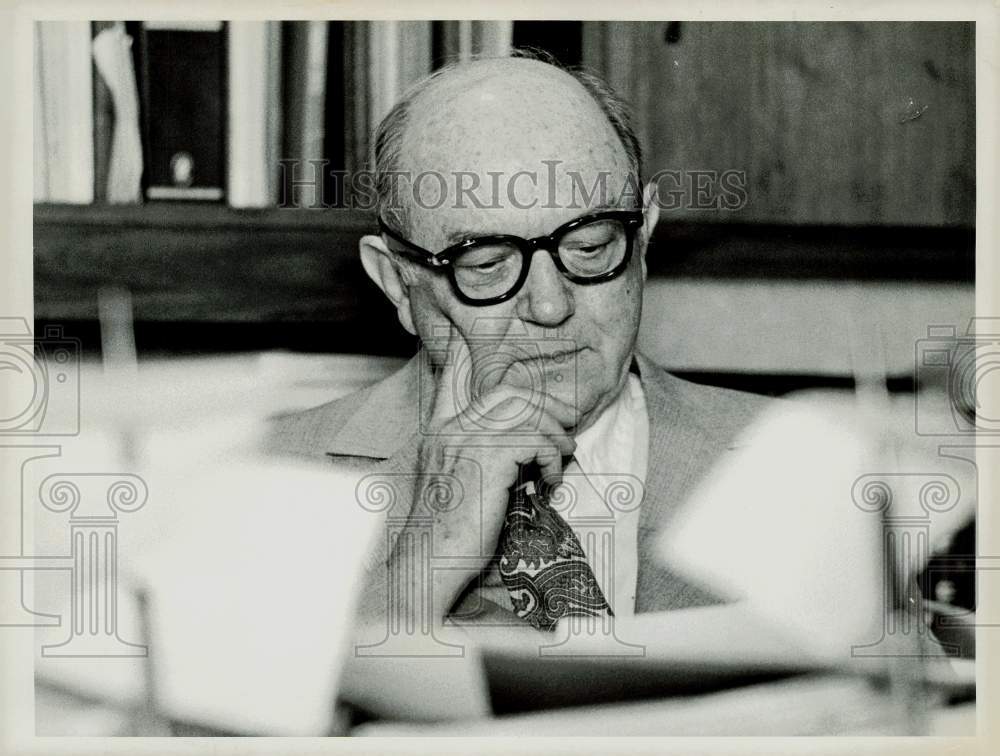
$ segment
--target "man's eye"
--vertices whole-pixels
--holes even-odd
[[[493,269],[502,263],[502,259],[497,258],[497,259],[482,261],[461,261],[455,265],[457,267],[463,269],[475,271],[488,271]]]
[[[599,253],[604,250],[607,244],[600,244],[596,245],[580,245],[572,247],[566,250],[565,251],[575,255],[593,255]]]
[[[512,257],[512,253],[505,250],[489,250],[483,249],[472,252],[456,260],[456,267],[462,269],[475,272],[490,272],[508,263]]]

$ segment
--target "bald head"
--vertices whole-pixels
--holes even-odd
[[[421,156],[440,158],[453,146],[461,146],[484,163],[498,162],[504,154],[532,154],[536,158],[553,141],[561,142],[558,146],[583,145],[597,135],[603,148],[625,157],[624,148],[597,102],[571,74],[542,62],[528,59],[504,58],[476,61],[450,70],[430,83],[411,103],[408,127],[403,136],[403,164],[416,161]],[[431,145],[442,145],[435,151],[426,150]],[[560,153],[545,158],[568,157]]]
[[[439,211],[450,205],[482,204],[498,208],[512,203],[522,210],[535,199],[536,205],[578,199],[565,195],[574,175],[590,187],[595,170],[623,181],[630,177],[638,187],[641,154],[624,105],[602,81],[587,73],[567,70],[533,57],[516,56],[475,60],[445,67],[416,85],[381,123],[374,142],[380,214],[402,230],[408,230],[423,211]],[[553,185],[557,172],[563,180],[561,190]]]

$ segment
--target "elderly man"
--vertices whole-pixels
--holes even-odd
[[[372,558],[361,610],[373,618],[417,596],[428,597],[434,621],[509,623],[549,630],[566,615],[614,616],[715,603],[719,599],[661,564],[654,536],[765,401],[760,397],[688,383],[665,372],[635,351],[649,246],[659,212],[652,184],[640,192],[640,150],[623,104],[597,79],[528,57],[475,60],[441,70],[411,90],[379,126],[375,142],[380,232],[359,242],[363,267],[396,309],[401,325],[420,338],[423,348],[401,371],[362,392],[277,421],[275,440],[281,449],[374,471],[396,484],[413,521],[383,538]],[[408,527],[427,528],[429,516],[437,567],[428,573],[405,568],[413,540],[400,537]],[[631,485],[634,503],[604,510],[607,537],[592,537],[579,522],[593,523],[595,508],[607,503],[608,477]],[[573,483],[576,517],[554,504],[565,484]],[[398,591],[406,576],[425,585]],[[447,488],[444,506],[426,505]],[[429,172],[449,180],[416,180]]]

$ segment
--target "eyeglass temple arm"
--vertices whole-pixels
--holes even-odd
[[[442,267],[449,264],[450,260],[439,258],[433,253],[419,246],[414,244],[401,236],[394,231],[383,221],[379,218],[379,225],[380,231],[390,238],[403,245],[405,249],[396,251],[416,261],[428,264],[433,267]]]

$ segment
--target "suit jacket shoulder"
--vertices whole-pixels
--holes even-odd
[[[347,424],[374,391],[372,386],[351,394],[309,409],[279,415],[271,418],[267,442],[269,451],[297,456],[314,457],[325,457],[328,444],[338,435],[340,429]]]
[[[718,440],[731,440],[774,402],[773,398],[757,394],[695,383],[677,376],[640,355],[637,357],[652,426],[667,421],[674,425],[681,424],[699,433],[706,434]]]
[[[389,458],[417,429],[419,382],[418,372],[420,356],[411,360],[398,371],[369,387],[313,408],[277,416],[272,419],[267,442],[268,451],[276,453],[315,458],[355,459],[377,460]]]

